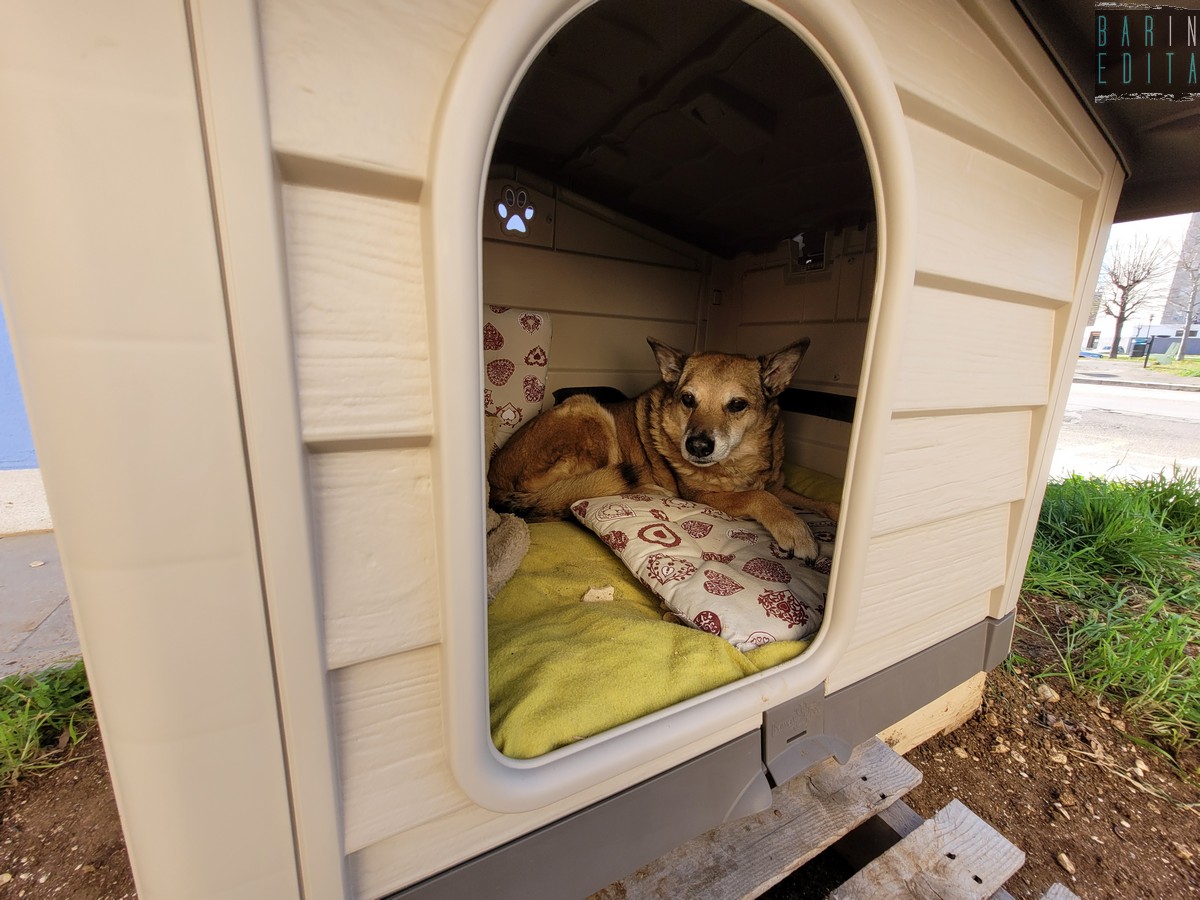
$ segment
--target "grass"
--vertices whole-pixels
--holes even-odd
[[[1156,370],[1186,377],[1200,377],[1200,356],[1190,355],[1185,357],[1184,361],[1177,361],[1172,358],[1166,358],[1164,354],[1153,354],[1148,364]],[[1141,357],[1135,358],[1120,354],[1116,360],[1136,364],[1140,369],[1145,361]]]
[[[1024,581],[1025,592],[1064,601],[1075,607],[1066,624],[1053,637],[1062,671],[1072,686],[1106,695],[1122,704],[1126,717],[1136,723],[1143,735],[1173,755],[1200,748],[1200,482],[1195,471],[1177,471],[1148,479],[1125,482],[1075,476],[1049,483]],[[1038,619],[1038,624],[1048,636],[1051,630]]]
[[[94,719],[89,687],[82,661],[68,667],[49,669],[39,673],[13,675],[0,680],[0,784],[11,784],[30,772],[56,767],[62,763],[62,750],[79,742]]]

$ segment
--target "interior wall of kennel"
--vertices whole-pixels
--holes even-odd
[[[62,2],[4,8],[1,35],[0,253],[4,301],[139,889],[148,896],[377,896],[455,864],[759,726],[758,709],[809,686],[802,676],[763,679],[755,709],[736,692],[677,733],[614,742],[571,757],[536,786],[463,734],[487,722],[464,649],[479,641],[482,622],[454,622],[463,594],[482,611],[482,561],[452,555],[453,540],[480,537],[479,422],[463,412],[478,398],[477,335],[455,318],[478,300],[478,221],[489,138],[521,70],[574,6],[564,0],[438,3],[192,2],[173,6],[134,1],[93,9]],[[828,691],[847,685],[972,623],[1013,609],[1082,323],[1122,176],[1111,150],[1012,7],[998,1],[789,0],[761,6],[796,29],[842,85],[870,153],[879,215],[879,271],[863,366],[839,552],[839,627],[810,654]],[[598,782],[583,788],[575,759],[598,768]],[[523,791],[529,811],[495,813]],[[920,342],[941,347],[938,355],[905,352]]]

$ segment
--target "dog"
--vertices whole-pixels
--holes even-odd
[[[808,527],[789,507],[802,505],[836,521],[839,505],[804,497],[783,486],[784,435],[778,402],[810,344],[808,337],[759,358],[716,352],[686,354],[651,337],[649,341],[663,380],[641,395],[621,402],[601,404],[588,395],[575,395],[525,423],[495,455],[487,473],[493,506],[535,522],[570,518],[570,506],[579,499],[634,491],[665,493],[701,503],[736,517],[750,517],[763,525],[782,550],[811,563],[818,555],[818,545]]]

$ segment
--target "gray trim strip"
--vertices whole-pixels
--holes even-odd
[[[1015,620],[1015,611],[1000,620],[988,618],[928,648],[850,686],[826,696],[820,687],[775,707],[764,714],[763,757],[773,784],[782,784],[832,755],[844,764],[854,746],[875,735],[980,672],[989,670],[1005,659],[1011,644]]]
[[[391,896],[387,900],[460,900],[465,897],[485,897],[491,900],[561,900],[566,897],[587,896],[723,822],[767,809],[771,804],[771,790],[762,765],[760,736],[755,730],[671,770]]]

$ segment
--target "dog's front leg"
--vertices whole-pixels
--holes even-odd
[[[800,507],[817,512],[835,522],[839,521],[840,513],[840,504],[835,502],[822,501],[799,494],[786,487],[771,489],[771,493],[778,497],[787,505],[791,507]]]
[[[782,550],[791,552],[797,557],[810,563],[818,557],[819,546],[807,524],[794,513],[780,498],[765,490],[752,490],[736,492],[701,492],[690,498],[715,508],[732,516],[753,518],[765,527]]]

